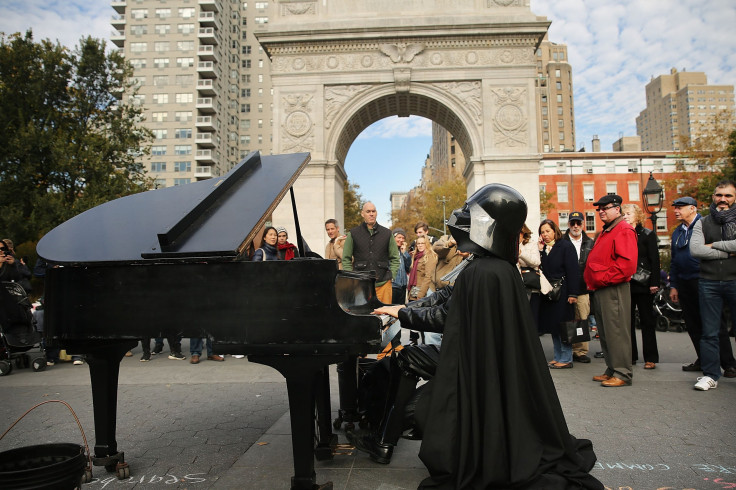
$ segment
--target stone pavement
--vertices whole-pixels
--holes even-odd
[[[140,346],[134,357],[123,359],[119,394],[118,443],[131,467],[131,479],[120,481],[95,466],[95,480],[83,488],[140,488],[287,489],[293,473],[287,399],[284,379],[272,368],[228,357],[224,364],[205,360],[197,366],[158,355],[149,363],[139,363]],[[552,373],[571,433],[592,440],[599,460],[592,473],[611,489],[631,490],[736,488],[736,379],[722,378],[717,389],[705,393],[691,389],[697,374],[681,372],[680,364],[693,361],[693,351],[687,333],[658,333],[660,360],[656,370],[644,371],[641,363],[635,367],[634,385],[607,390],[589,378],[604,371],[603,359]],[[61,363],[39,374],[24,368],[0,379],[0,420],[6,421],[2,431],[34,404],[53,398],[69,401],[79,417],[91,446],[95,442],[87,367]],[[330,461],[316,463],[318,484],[332,480],[335,489],[397,490],[415,488],[427,473],[417,455],[420,442],[401,440],[390,465],[375,464],[364,454],[345,451]],[[0,442],[0,451],[29,444],[82,441],[79,431],[67,409],[59,404],[47,404],[33,411]],[[551,338],[545,335],[541,342],[551,359]],[[332,370],[333,405],[336,410],[336,376]],[[341,443],[347,442],[342,432],[338,433]],[[600,345],[593,341],[591,351]]]

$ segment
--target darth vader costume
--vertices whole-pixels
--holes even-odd
[[[421,489],[604,489],[603,485],[588,473],[596,460],[590,441],[576,439],[570,435],[532,318],[525,290],[516,267],[519,231],[526,218],[527,206],[522,196],[512,188],[499,184],[489,184],[471,196],[463,209],[470,217],[470,228],[454,225],[451,229],[460,249],[474,252],[475,258],[457,278],[445,324],[443,342],[436,374],[418,403],[416,416],[424,435],[419,455],[431,475],[419,484]]]

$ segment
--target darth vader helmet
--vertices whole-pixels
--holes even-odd
[[[514,189],[502,184],[495,183],[486,185],[477,191],[467,199],[465,205],[457,216],[456,220],[456,228],[451,228],[453,232],[457,229],[462,234],[467,230],[468,251],[477,252],[470,248],[479,249],[515,264],[518,259],[518,248],[519,234],[527,216],[527,205],[522,195]],[[463,250],[460,240],[454,234],[459,249]],[[469,216],[469,228],[465,225]],[[457,225],[459,219],[460,226]]]
[[[450,233],[457,243],[457,249],[463,252],[467,252],[476,254],[485,255],[487,252],[477,244],[470,240],[470,229],[471,217],[466,205],[465,207],[453,211],[447,223]]]

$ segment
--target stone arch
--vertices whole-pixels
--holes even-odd
[[[346,155],[353,142],[363,130],[375,122],[387,117],[396,115],[406,117],[414,115],[429,119],[441,125],[455,137],[468,159],[475,153],[479,153],[481,135],[477,132],[477,126],[463,106],[446,92],[433,87],[420,84],[413,85],[410,93],[397,93],[391,83],[386,85],[369,89],[344,107],[330,126],[330,132],[326,137],[326,151],[328,159],[334,159],[344,165]]]

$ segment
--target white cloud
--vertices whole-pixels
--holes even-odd
[[[706,72],[710,84],[733,84],[736,77],[736,38],[729,34],[736,23],[736,2],[729,0],[715,0],[705,3],[698,0],[619,0],[614,3],[586,2],[579,0],[531,0],[531,10],[538,15],[547,16],[552,22],[549,32],[549,41],[567,44],[573,76],[576,123],[576,139],[579,146],[589,146],[592,135],[599,134],[604,151],[622,134],[636,135],[635,118],[645,107],[645,85],[654,77],[668,73],[672,69]]]
[[[393,116],[381,120],[366,128],[357,138],[362,139],[379,138],[383,139],[398,138],[410,138],[431,136],[431,129],[432,121],[418,116],[401,117]]]

